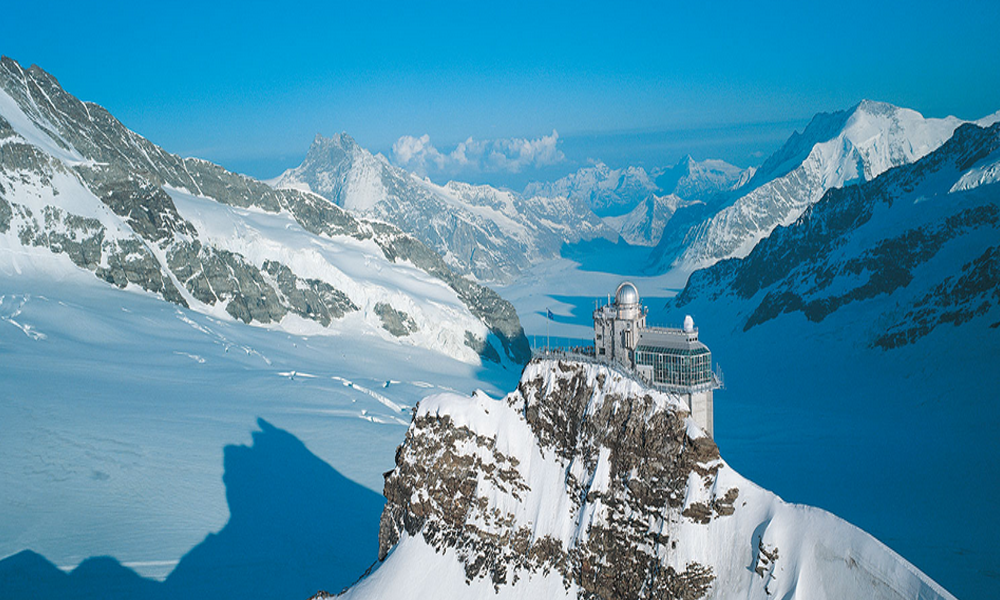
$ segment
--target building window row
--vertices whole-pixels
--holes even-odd
[[[694,386],[711,383],[712,379],[711,362],[711,354],[708,350],[691,351],[663,349],[653,349],[637,349],[635,353],[635,364],[652,367],[653,382],[658,384],[684,386]]]

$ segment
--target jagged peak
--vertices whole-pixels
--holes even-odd
[[[359,147],[354,138],[344,131],[325,138],[321,133],[316,133],[310,149],[314,148],[325,148],[338,147],[347,150],[352,150]]]
[[[25,77],[29,77],[36,80],[43,80],[57,87],[61,90],[62,87],[57,78],[36,64],[31,64],[28,68],[24,68],[17,60],[6,55],[0,56],[0,64],[7,68]]]
[[[675,168],[687,169],[689,170],[698,163],[691,154],[686,154],[676,164]]]
[[[865,113],[873,115],[890,115],[898,112],[901,108],[888,102],[864,99],[852,108],[852,113]]]
[[[366,157],[375,160],[367,151],[360,147],[352,137],[344,131],[327,138],[321,134],[317,133],[307,152],[305,159],[300,167],[290,170],[295,171],[307,167],[324,169],[331,166],[335,166]]]

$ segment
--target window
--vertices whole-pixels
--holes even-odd
[[[683,349],[661,348],[646,346],[642,346],[636,349],[635,357],[636,365],[651,366],[653,371],[653,382],[660,384],[685,387],[702,385],[711,383],[711,354],[707,348]]]

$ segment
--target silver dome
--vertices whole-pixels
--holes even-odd
[[[630,282],[626,281],[619,285],[615,294],[615,304],[618,306],[625,306],[638,305],[640,298],[636,287]]]

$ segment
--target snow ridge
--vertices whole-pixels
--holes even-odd
[[[736,474],[719,455],[717,447],[693,421],[681,399],[649,389],[629,376],[607,366],[564,359],[538,359],[527,365],[517,390],[499,401],[477,392],[471,398],[448,393],[421,400],[385,488],[387,503],[381,520],[379,568],[345,593],[349,599],[392,597],[537,598],[767,598],[801,596],[820,598],[953,598],[945,590],[866,533],[824,511],[787,503]]]
[[[891,168],[916,161],[942,145],[962,122],[958,118],[927,119],[915,111],[884,103],[865,100],[849,111],[817,115],[802,134],[796,134],[760,168],[746,186],[748,192],[691,231],[682,253],[672,260],[671,267],[689,271],[705,267],[725,258],[746,256],[755,245],[777,227],[791,224],[828,189],[870,180]]]
[[[433,349],[463,361],[502,360],[523,364],[528,358],[527,344],[513,308],[492,291],[456,274],[427,247],[388,224],[356,218],[308,190],[278,190],[199,159],[182,159],[166,152],[125,127],[100,106],[85,104],[63,90],[55,79],[37,67],[25,70],[6,56],[0,64],[0,272],[13,277],[28,273],[63,276],[68,269],[83,269],[120,288],[146,292],[213,317],[281,329],[298,334],[375,335],[396,343]],[[328,180],[316,184],[323,189],[370,189],[382,184],[370,171],[359,170],[343,181]],[[368,198],[367,191],[350,197]]]

